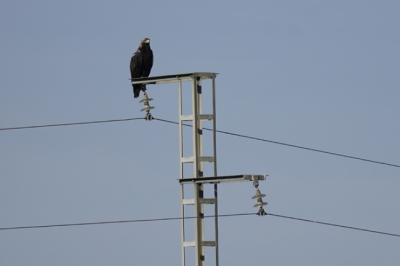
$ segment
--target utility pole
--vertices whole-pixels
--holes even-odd
[[[258,190],[258,181],[265,180],[265,175],[249,175],[217,176],[216,124],[216,85],[215,81],[217,74],[208,72],[189,73],[134,79],[132,84],[153,84],[178,83],[179,107],[179,140],[180,176],[179,181],[181,188],[180,192],[181,226],[181,266],[194,265],[198,266],[209,265],[219,265],[218,216],[218,184],[225,182],[242,181],[252,181],[256,189],[256,194],[253,198],[258,202],[254,205],[260,209],[257,214],[262,215],[266,214],[263,208],[266,204],[262,199],[265,195]],[[155,107],[150,106],[151,99],[145,92],[143,101],[145,107],[141,110],[146,112],[146,120],[154,119],[149,111]],[[210,124],[212,131],[211,138],[206,138],[203,133],[203,128],[206,123]],[[205,216],[213,217],[213,223],[205,224]],[[195,219],[184,219],[189,216],[196,217]],[[206,83],[209,91],[205,91]],[[184,90],[191,90],[189,94]],[[190,131],[184,130],[190,127]],[[189,251],[194,249],[194,253]]]

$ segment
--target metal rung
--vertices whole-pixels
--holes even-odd
[[[212,120],[214,117],[214,115],[210,114],[201,114],[200,116],[199,114],[199,119],[202,120]],[[181,115],[180,118],[181,121],[192,121],[193,119],[193,115]]]
[[[213,156],[200,156],[199,159],[202,162],[214,162],[215,160]],[[181,163],[193,163],[194,161],[194,157],[192,156],[190,157],[181,157]]]
[[[193,163],[194,161],[194,157],[192,156],[190,157],[181,157],[181,163]]]
[[[204,199],[200,199],[200,203],[203,204],[215,204],[216,202],[215,198],[202,198]]]
[[[200,114],[199,117],[199,119],[204,120],[212,120],[214,117],[214,115],[210,114]]]
[[[214,247],[216,246],[216,242],[214,241],[202,241],[201,244],[203,246]],[[195,247],[195,241],[184,241],[183,244],[184,247]]]
[[[211,247],[216,246],[216,242],[214,241],[202,241],[202,246],[210,246]]]
[[[185,205],[193,205],[195,204],[195,200],[194,198],[191,198],[187,199],[182,199],[182,204]]]
[[[216,202],[215,198],[203,198],[198,200],[201,202],[199,203],[204,204],[215,204]],[[195,203],[195,199],[193,198],[190,198],[186,199],[182,199],[182,204],[185,205],[194,205]]]
[[[215,160],[213,156],[201,156],[200,159],[200,161],[205,162],[214,162]]]
[[[180,118],[181,121],[192,121],[193,119],[193,115],[181,115]]]
[[[195,242],[193,241],[184,241],[183,244],[184,247],[194,247],[195,246]]]

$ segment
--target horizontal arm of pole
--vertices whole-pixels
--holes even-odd
[[[266,176],[267,175],[256,175],[244,174],[242,175],[237,175],[223,176],[209,177],[195,178],[191,178],[179,179],[179,183],[183,184],[188,183],[195,183],[199,184],[210,183],[214,183],[233,182],[250,181],[254,181],[265,180]]]
[[[181,80],[190,80],[194,78],[207,79],[212,79],[216,77],[218,73],[208,72],[193,72],[191,73],[184,73],[167,75],[157,76],[146,77],[140,78],[136,78],[131,80],[132,84],[156,84],[171,83],[175,83],[180,81]]]

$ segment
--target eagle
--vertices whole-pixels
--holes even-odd
[[[138,48],[131,58],[130,63],[130,70],[132,79],[140,78],[149,76],[153,63],[153,53],[150,47],[150,39],[146,37],[141,42]],[[139,95],[141,90],[144,91],[146,90],[146,84],[132,84],[133,88],[134,98],[137,98]]]

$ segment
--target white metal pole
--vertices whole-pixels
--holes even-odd
[[[213,145],[214,167],[214,177],[218,176],[217,173],[217,156],[216,135],[216,93],[215,78],[212,78],[212,103],[213,125]],[[214,222],[215,220],[215,252],[216,266],[220,265],[219,264],[219,240],[218,233],[219,235],[218,226],[218,186],[215,182],[214,187],[215,209],[215,214],[214,212],[215,217]]]
[[[200,162],[200,149],[200,144],[198,131],[199,127],[199,105],[197,89],[197,76],[194,76],[192,81],[193,105],[193,122],[192,133],[194,145],[193,146],[194,159],[193,176],[195,178],[199,178]],[[203,266],[203,258],[202,235],[202,226],[203,222],[202,215],[201,199],[203,195],[202,184],[194,184],[195,201],[196,217],[196,233],[195,242],[196,266]]]
[[[178,90],[179,100],[178,98],[179,106],[179,142],[180,170],[180,177],[181,179],[185,178],[184,173],[184,165],[182,161],[183,155],[184,157],[183,128],[182,124],[183,106],[182,84],[182,80],[179,80],[179,86]],[[184,184],[181,184],[181,195],[180,199],[181,209],[181,218],[182,216],[181,225],[181,266],[185,266],[185,260],[186,254],[184,244],[185,240],[185,206],[183,203],[183,201],[185,197],[184,188]]]

